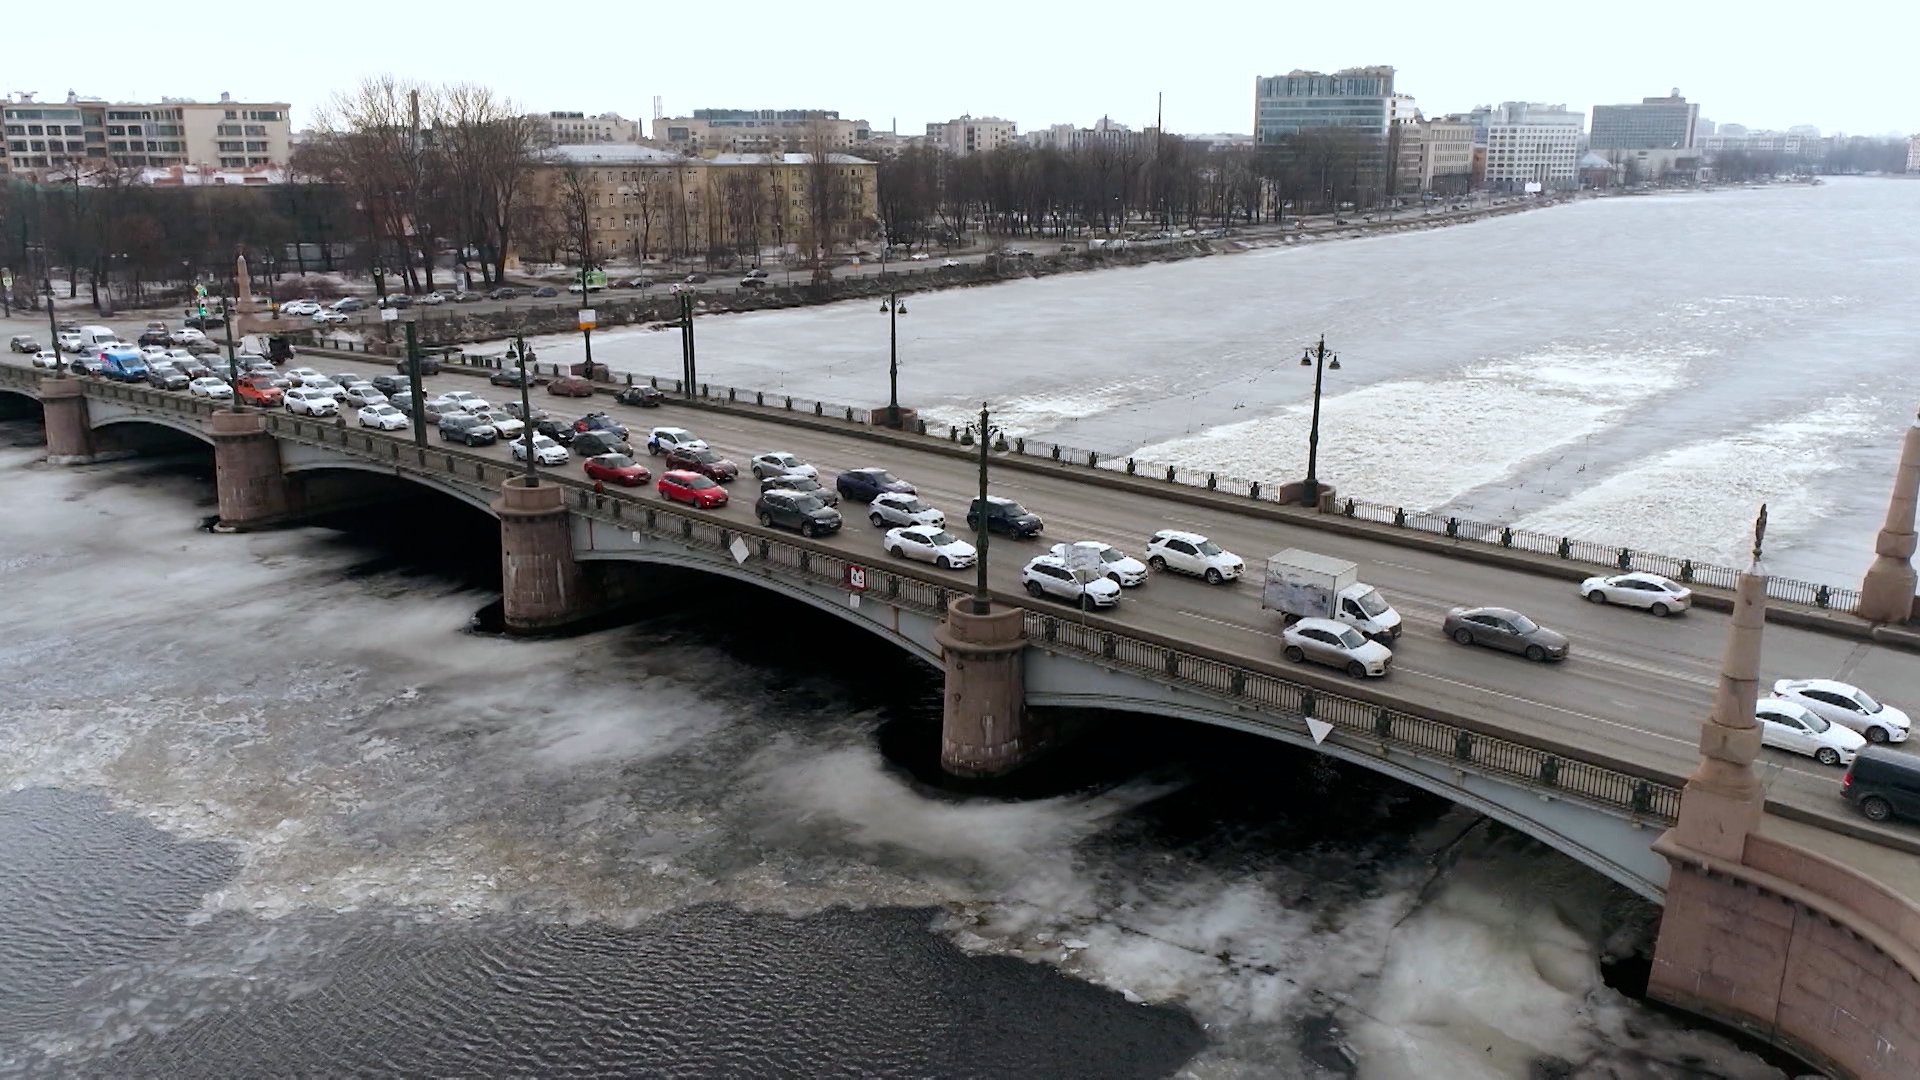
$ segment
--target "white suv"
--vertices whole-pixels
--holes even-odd
[[[324,390],[304,387],[295,387],[285,391],[283,397],[285,407],[290,413],[314,416],[328,416],[337,415],[338,407],[334,397]]]
[[[1052,596],[1074,602],[1086,610],[1111,607],[1120,602],[1121,586],[1097,569],[1070,570],[1062,558],[1052,555],[1040,555],[1031,560],[1022,570],[1022,583],[1029,593],[1036,597]]]
[[[1175,530],[1160,530],[1153,534],[1147,545],[1147,564],[1156,571],[1173,570],[1204,578],[1210,585],[1238,579],[1244,571],[1244,562],[1237,556],[1221,548],[1203,535]]]

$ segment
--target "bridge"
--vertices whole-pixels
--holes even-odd
[[[1054,747],[1048,707],[1093,707],[1172,716],[1257,733],[1382,772],[1499,819],[1665,906],[1651,993],[1784,1046],[1841,1076],[1920,1076],[1920,833],[1861,820],[1839,798],[1836,771],[1764,750],[1736,729],[1739,695],[1784,674],[1846,676],[1895,701],[1920,701],[1920,663],[1863,621],[1816,604],[1769,603],[1765,578],[1742,574],[1728,590],[1700,585],[1700,608],[1666,621],[1582,603],[1568,581],[1598,569],[1447,538],[1409,536],[1393,526],[1009,452],[995,453],[995,485],[1046,516],[1050,541],[1100,537],[1126,546],[1169,524],[1207,533],[1257,566],[1267,552],[1294,545],[1352,557],[1410,619],[1391,678],[1366,685],[1278,660],[1275,623],[1250,584],[1221,587],[1159,575],[1110,613],[1085,613],[1019,592],[1018,570],[1035,545],[997,539],[991,549],[991,609],[974,613],[969,575],[891,560],[856,515],[838,535],[813,540],[759,527],[747,499],[709,513],[547,472],[530,486],[503,447],[459,450],[335,422],[221,407],[182,394],[2,365],[0,392],[35,398],[45,410],[50,462],[81,462],[127,448],[129,432],[162,427],[213,445],[223,528],[267,528],[353,496],[338,477],[376,475],[441,491],[500,519],[505,619],[523,631],[559,627],[629,598],[635,576],[662,565],[746,580],[855,623],[945,672],[942,763],[960,775],[995,775]],[[786,449],[828,468],[881,464],[914,481],[926,498],[957,512],[975,484],[974,452],[944,438],[881,430],[825,414],[709,398],[654,411],[602,406],[639,430],[659,421],[689,426],[733,459]],[[1492,602],[1523,609],[1574,638],[1575,656],[1554,668],[1455,646],[1433,632],[1447,607]],[[1883,561],[1911,558],[1913,505],[1907,501],[1905,533],[1882,534]],[[1903,477],[1920,484],[1920,435],[1910,435]],[[458,370],[428,380],[436,389],[475,384]],[[337,369],[391,370],[329,358]]]

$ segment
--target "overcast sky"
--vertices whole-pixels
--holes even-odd
[[[425,80],[485,82],[534,110],[567,109],[648,119],[657,93],[671,116],[702,107],[825,108],[909,133],[962,113],[1013,118],[1023,130],[1060,121],[1086,125],[1104,113],[1136,127],[1153,122],[1156,91],[1165,92],[1168,130],[1250,132],[1255,76],[1387,63],[1429,116],[1509,99],[1562,103],[1579,110],[1679,89],[1715,121],[1783,129],[1803,122],[1859,135],[1920,130],[1913,51],[1920,40],[1920,0],[1665,0],[1659,3],[1470,5],[1377,0],[1367,4],[1060,2],[895,3],[716,0],[677,4],[393,3],[341,0],[312,12],[262,8],[249,29],[237,18],[204,19],[148,0],[94,0],[83,20],[106,50],[77,61],[60,21],[10,19],[4,90],[37,90],[43,102],[76,91],[121,100],[172,96],[290,101],[300,126],[326,96],[365,75],[387,72]]]

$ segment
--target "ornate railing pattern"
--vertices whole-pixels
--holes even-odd
[[[1563,755],[1432,718],[1317,689],[1247,665],[1127,634],[1101,619],[1027,611],[1025,625],[1030,646],[1078,656],[1115,670],[1124,670],[1247,708],[1242,717],[1275,730],[1296,730],[1309,717],[1328,723],[1354,744],[1446,763],[1461,770],[1498,776],[1549,793],[1664,824],[1676,820],[1680,791],[1670,784],[1623,769]],[[569,509],[624,528],[733,559],[735,540],[744,543],[747,556],[779,574],[819,585],[844,587],[850,560],[829,548],[753,526],[720,521],[699,512],[617,491],[601,491],[580,480],[548,474],[543,479],[567,487]],[[278,437],[331,449],[408,472],[492,488],[524,469],[462,450],[420,447],[401,437],[268,412],[268,430]],[[866,571],[865,597],[939,618],[952,598],[969,592],[964,584],[913,568],[852,563]],[[204,417],[220,406],[179,393],[89,380],[89,393],[179,415]],[[996,593],[995,601],[1024,607],[1024,596]]]

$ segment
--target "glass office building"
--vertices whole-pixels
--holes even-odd
[[[1283,76],[1261,77],[1256,80],[1255,144],[1272,146],[1301,131],[1332,128],[1385,137],[1393,115],[1394,69],[1389,66],[1345,69],[1331,74],[1298,70]]]
[[[1688,103],[1676,90],[1668,97],[1647,97],[1640,103],[1593,107],[1589,146],[1596,151],[1619,149],[1683,149],[1694,147],[1699,105]]]

